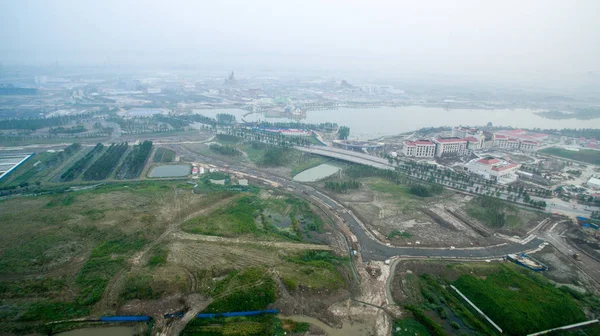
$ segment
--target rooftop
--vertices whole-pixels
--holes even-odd
[[[483,164],[490,165],[495,164],[501,162],[499,159],[493,158],[484,158],[477,161],[478,162]]]
[[[457,143],[466,142],[467,140],[462,138],[454,137],[450,137],[446,138],[438,138],[434,140],[440,143]]]
[[[492,167],[492,170],[497,171],[502,171],[516,167],[517,167],[517,164],[511,163],[510,164],[502,166],[498,166]]]

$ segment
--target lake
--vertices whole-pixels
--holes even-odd
[[[191,166],[187,164],[180,164],[178,165],[161,165],[153,167],[148,176],[156,178],[167,177],[180,177],[189,175],[191,170]]]
[[[330,176],[338,172],[340,168],[336,166],[330,164],[324,163],[312,168],[303,171],[293,177],[293,181],[304,182],[314,182],[319,180]]]
[[[89,328],[77,329],[56,334],[58,336],[133,336],[133,328],[129,327],[99,327],[97,328]]]
[[[306,112],[306,118],[300,121],[306,123],[313,123],[332,122],[350,127],[351,131],[350,138],[363,140],[412,131],[425,127],[431,127],[465,125],[480,126],[490,122],[496,126],[510,126],[520,128],[543,128],[550,129],[573,128],[600,128],[600,118],[588,120],[567,119],[561,120],[545,119],[533,113],[538,110],[524,109],[498,109],[494,110],[478,109],[455,109],[447,110],[443,108],[415,106],[402,106],[400,107],[386,107],[367,109],[354,109],[342,108],[335,110],[311,111]],[[214,118],[218,113],[226,113],[235,115],[238,122],[242,121],[241,117],[249,111],[239,109],[215,109],[211,110],[194,110],[194,112]],[[254,113],[246,117],[245,121],[253,121],[286,122],[292,120],[285,118],[268,118],[261,114]]]

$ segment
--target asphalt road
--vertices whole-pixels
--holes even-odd
[[[449,248],[402,247],[387,246],[378,241],[367,232],[364,227],[350,211],[328,196],[311,187],[294,181],[241,165],[235,165],[191,152],[189,153],[199,157],[199,161],[222,167],[228,166],[230,170],[236,171],[260,178],[278,183],[282,187],[287,188],[303,198],[316,200],[328,206],[334,213],[342,218],[358,239],[363,260],[385,260],[395,256],[412,257],[469,258],[494,258],[501,257],[507,254],[518,253],[534,249],[544,242],[543,240],[536,238],[524,244],[509,242],[500,246],[469,248],[459,248],[453,249]]]

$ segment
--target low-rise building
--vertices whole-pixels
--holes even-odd
[[[432,141],[426,140],[417,140],[415,141],[404,141],[403,146],[403,152],[405,156],[418,157],[434,157],[436,149],[436,145]]]
[[[539,144],[538,142],[526,140],[525,141],[521,141],[519,149],[523,151],[534,151],[538,148]]]
[[[509,137],[505,135],[495,133],[493,137],[493,141],[494,147],[509,149],[518,149],[524,151],[533,151],[537,149],[539,145],[539,142],[531,140],[525,140],[514,138]]]
[[[517,180],[517,172],[519,168],[519,165],[495,158],[489,157],[485,158],[475,159],[467,163],[466,167],[469,172],[483,177],[490,180],[494,180],[501,184],[505,184],[513,182]]]
[[[467,152],[467,145],[468,141],[464,138],[452,137],[447,138],[437,138],[433,140],[436,146],[436,151],[435,156],[440,157],[443,155],[460,155]]]
[[[593,177],[591,177],[587,182],[587,186],[592,189],[596,190],[600,190],[600,179]]]

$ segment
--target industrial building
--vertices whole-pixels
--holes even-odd
[[[476,174],[490,180],[494,180],[501,184],[505,184],[513,182],[517,180],[516,172],[518,171],[519,165],[495,158],[488,157],[486,158],[474,159],[464,166],[471,173]]]
[[[405,156],[418,157],[420,158],[425,157],[434,157],[436,148],[436,144],[431,141],[427,140],[419,140],[415,141],[404,141],[403,152]]]

